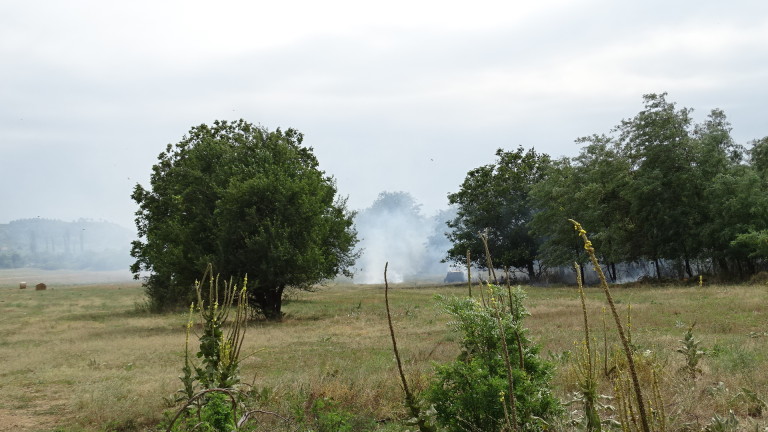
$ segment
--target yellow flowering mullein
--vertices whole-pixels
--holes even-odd
[[[194,378],[192,374],[192,369],[189,357],[189,342],[191,330],[194,322],[194,303],[191,303],[189,311],[189,317],[186,326],[185,351],[184,354],[184,365],[182,369],[183,375],[179,377],[184,385],[183,394],[190,400],[194,395],[195,389]]]
[[[189,341],[192,326],[193,326],[194,321],[193,317],[194,311],[194,302],[190,304],[188,321],[186,327],[185,351],[188,351]]]
[[[572,219],[568,219],[572,224],[575,230],[584,243],[584,248],[587,252],[601,283],[603,290],[612,313],[628,364],[636,398],[637,405],[641,428],[642,432],[650,432],[650,426],[648,420],[645,403],[636,370],[633,355],[620,318],[616,309],[606,278],[597,258],[592,243],[587,236],[586,230],[582,227],[580,223]]]
[[[219,346],[220,351],[219,355],[221,363],[228,366],[230,362],[231,358],[230,359],[231,353],[231,345],[230,341],[225,339],[222,333]]]
[[[597,385],[595,377],[595,364],[590,343],[590,336],[587,311],[583,286],[581,275],[581,268],[578,263],[574,263],[574,268],[576,272],[577,285],[583,314],[585,335],[583,340],[581,349],[585,356],[584,360],[579,362],[579,368],[582,375],[580,384],[581,396],[583,401],[586,421],[587,431],[601,431],[600,417],[597,411]]]
[[[503,409],[507,428],[502,430],[517,431],[517,425],[512,423],[512,421],[510,418],[509,412],[506,401],[505,396],[506,396],[504,391],[499,391],[499,399],[502,405]]]

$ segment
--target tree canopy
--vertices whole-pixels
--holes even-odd
[[[141,272],[149,272],[144,287],[154,307],[163,308],[191,301],[195,282],[209,262],[223,278],[241,278],[248,275],[249,302],[269,318],[281,317],[282,296],[286,288],[308,289],[315,284],[342,273],[347,274],[356,257],[354,249],[357,239],[353,224],[353,213],[347,210],[345,199],[338,197],[334,179],[322,172],[311,148],[302,146],[303,135],[294,129],[271,131],[240,120],[235,122],[219,121],[194,127],[176,145],[169,144],[152,169],[149,190],[138,184],[131,195],[139,207],[136,220],[140,240],[133,242],[131,255],[137,260],[130,268],[137,278]]]
[[[451,224],[452,231],[448,237],[454,243],[448,257],[457,261],[470,248],[474,257],[482,254],[482,244],[476,233],[488,227],[490,243],[499,251],[490,250],[498,267],[529,265],[534,260],[542,266],[556,267],[584,261],[584,254],[566,220],[570,218],[583,222],[612,279],[617,279],[616,263],[651,264],[655,275],[661,278],[663,273],[689,278],[704,273],[728,277],[747,277],[767,265],[764,244],[768,225],[768,138],[753,140],[749,149],[735,143],[731,136],[731,126],[723,110],[713,109],[700,124],[693,120],[692,109],[678,106],[661,93],[643,95],[643,109],[633,117],[623,120],[607,134],[596,134],[575,140],[582,146],[579,156],[550,161],[548,155],[537,155],[531,150],[527,153],[521,148],[514,152],[497,150],[497,163],[470,170],[458,193],[449,195],[449,202],[459,205],[459,215]]]
[[[448,259],[458,263],[465,262],[468,249],[474,263],[481,267],[486,267],[486,254],[483,246],[478,240],[478,234],[487,230],[489,250],[495,266],[524,269],[532,279],[536,275],[534,264],[537,259],[537,240],[529,232],[528,224],[534,212],[529,199],[530,188],[542,179],[550,160],[548,156],[536,153],[533,149],[526,151],[520,146],[516,151],[497,150],[495,163],[473,169],[467,175],[458,192],[448,195],[449,203],[457,207],[457,216],[447,224],[452,231],[447,234],[453,245],[448,252]]]

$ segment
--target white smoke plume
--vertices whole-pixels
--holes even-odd
[[[403,192],[382,192],[370,207],[359,212],[354,220],[360,241],[359,245],[363,252],[357,262],[354,281],[365,284],[382,283],[385,263],[389,261],[388,280],[394,283],[429,278],[442,280],[448,266],[439,262],[446,254],[449,244],[443,233],[448,230],[444,222],[450,218],[445,210],[430,219],[421,213],[421,207],[410,194]]]

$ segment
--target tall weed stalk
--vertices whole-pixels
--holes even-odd
[[[594,357],[590,341],[590,331],[582,279],[581,278],[581,269],[578,263],[574,263],[578,288],[581,304],[584,322],[584,359],[580,361],[579,369],[580,371],[580,381],[579,386],[580,396],[584,406],[584,412],[586,420],[586,427],[589,432],[601,431],[601,424],[599,415],[597,410],[598,400],[597,381],[595,375],[595,364]]]
[[[395,356],[402,387],[405,395],[405,403],[421,432],[435,432],[435,430],[427,421],[424,417],[421,411],[416,398],[411,391],[404,373],[395,335],[391,315],[388,297],[389,290],[387,277],[388,263],[387,261],[384,271],[385,291],[385,306],[387,314],[388,325],[393,347],[393,351]]]
[[[181,428],[189,427],[191,419],[197,418],[197,424],[215,431],[229,431],[238,426],[235,420],[238,402],[236,387],[240,382],[239,370],[241,350],[243,345],[248,314],[247,291],[247,276],[243,282],[243,286],[239,289],[232,281],[224,282],[213,276],[212,266],[209,264],[203,276],[203,283],[197,282],[195,286],[198,303],[190,306],[189,319],[186,327],[185,354],[181,380],[184,387],[180,392],[185,402],[170,422],[167,430],[172,431],[180,418],[185,418],[180,424]],[[190,355],[190,337],[194,324],[194,310],[198,311],[203,331],[199,336],[199,349],[196,355],[200,362],[196,365]],[[208,290],[203,289],[204,281],[208,281]],[[228,398],[232,404],[224,402]],[[251,415],[246,413],[244,419]]]
[[[588,254],[595,271],[597,272],[604,293],[615,322],[617,331],[619,335],[626,358],[635,395],[639,420],[642,432],[651,432],[650,425],[643,394],[637,374],[632,351],[629,340],[624,329],[611,294],[607,281],[595,253],[595,250],[584,229],[579,222],[569,219],[578,235],[584,241],[584,247]],[[634,411],[629,403],[629,409],[634,420]]]

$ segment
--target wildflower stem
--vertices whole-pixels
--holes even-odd
[[[400,377],[405,395],[405,402],[413,417],[417,420],[417,424],[421,432],[434,432],[434,430],[424,419],[421,415],[416,400],[410,390],[404,373],[395,335],[391,315],[388,298],[388,285],[387,276],[388,262],[386,262],[384,271],[385,291],[385,304],[389,328],[393,346],[393,351],[395,356]]]
[[[502,344],[502,351],[503,357],[507,371],[507,375],[510,411],[511,411],[511,420],[506,418],[507,423],[511,423],[513,431],[519,431],[517,419],[516,400],[514,392],[514,383],[513,374],[504,326],[501,319],[500,308],[499,303],[495,301],[492,290],[489,290],[489,295],[491,298],[491,304],[494,311],[500,335],[500,339]],[[518,337],[518,346],[522,362],[522,347]]]
[[[584,247],[588,254],[601,282],[602,287],[616,324],[616,325],[628,363],[635,393],[637,399],[639,416],[643,432],[650,432],[643,396],[636,370],[632,353],[628,340],[625,334],[621,320],[618,314],[608,286],[606,278],[600,266],[595,253],[595,250],[580,223],[574,220],[569,219],[578,233],[584,243]]]
[[[472,292],[471,271],[471,258],[470,251],[468,248],[466,253],[467,265],[467,275],[468,287],[469,297],[472,298]]]

